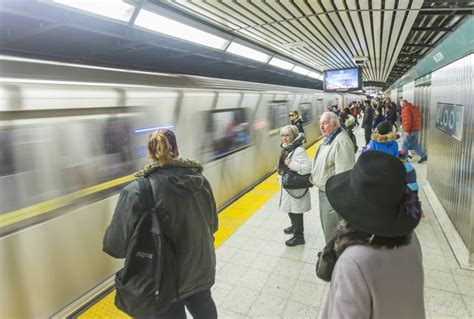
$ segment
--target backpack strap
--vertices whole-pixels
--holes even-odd
[[[150,181],[148,177],[142,177],[144,178],[140,178],[137,180],[139,184],[140,194],[143,194],[142,195],[144,199],[144,207],[146,211],[148,211],[153,208],[154,204],[154,201],[152,187]]]

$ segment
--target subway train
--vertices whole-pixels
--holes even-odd
[[[320,135],[318,118],[328,105],[344,105],[364,97],[352,94],[334,94],[315,90],[192,76],[143,72],[1,56],[0,61],[0,254],[1,261],[0,316],[5,318],[20,317],[45,317],[53,315],[111,277],[121,266],[121,260],[113,260],[102,252],[102,237],[113,213],[119,190],[133,178],[133,173],[147,161],[146,139],[153,130],[170,127],[176,133],[181,157],[201,160],[205,176],[210,180],[218,206],[223,207],[274,171],[280,150],[279,128],[288,124],[288,111],[295,109],[303,116],[307,145],[314,143]]]

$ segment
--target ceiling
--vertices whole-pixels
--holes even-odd
[[[385,88],[399,78],[433,48],[467,16],[473,13],[474,1],[402,0],[248,0],[186,0],[173,1],[143,0],[137,3],[142,6],[151,3],[156,7],[182,16],[186,19],[212,28],[232,38],[273,53],[289,60],[319,71],[330,69],[355,67],[353,57],[365,57],[366,61],[362,67],[364,86]],[[320,89],[321,81],[233,55],[146,31],[124,24],[32,0],[3,0],[0,4],[0,53],[19,56],[159,72],[181,73]]]

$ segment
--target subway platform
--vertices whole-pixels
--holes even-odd
[[[306,244],[294,247],[287,247],[284,242],[292,236],[284,234],[282,230],[290,224],[288,216],[279,212],[280,189],[277,180],[277,175],[273,174],[259,185],[221,212],[219,216],[220,228],[216,236],[217,269],[216,282],[212,290],[220,318],[320,318],[330,285],[316,277],[315,268],[318,253],[325,245],[319,217],[317,189],[311,188],[312,204],[313,210],[304,215],[305,235]],[[416,230],[422,247],[425,276],[425,305],[427,318],[474,318],[474,271],[462,269],[459,265],[431,207],[423,188],[426,183],[426,164],[417,164],[418,157],[414,156],[412,162],[417,172],[423,209],[426,215],[422,220]],[[81,314],[79,318],[127,318],[113,306],[113,292]],[[363,130],[358,128],[356,134],[359,145],[363,145]],[[314,158],[315,146],[308,148],[309,157]]]

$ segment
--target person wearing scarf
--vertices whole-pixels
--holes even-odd
[[[406,175],[403,165],[397,158],[380,151],[368,151],[362,153],[352,170],[333,176],[327,181],[326,188],[328,200],[342,219],[337,225],[335,235],[320,253],[316,267],[316,274],[320,278],[331,283],[322,318],[425,318],[424,297],[424,278],[421,247],[414,230],[419,223],[421,216],[421,209],[416,203],[417,199],[407,186],[405,181]]]

